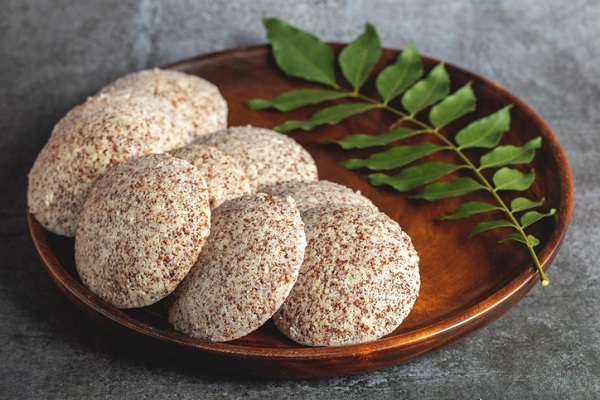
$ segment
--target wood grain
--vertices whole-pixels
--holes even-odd
[[[32,238],[45,268],[64,294],[87,315],[106,328],[126,338],[144,343],[190,365],[247,375],[294,378],[351,374],[391,366],[449,345],[486,326],[504,314],[538,283],[538,277],[525,247],[517,243],[495,244],[507,233],[499,230],[489,231],[469,240],[466,235],[483,216],[456,221],[438,221],[436,217],[451,212],[459,203],[458,199],[430,202],[408,200],[406,195],[370,186],[364,178],[365,173],[345,170],[337,164],[347,158],[367,156],[371,151],[365,150],[349,153],[319,143],[326,138],[340,138],[352,133],[378,133],[394,121],[381,110],[374,110],[366,114],[350,118],[343,123],[291,135],[313,154],[319,168],[320,178],[338,182],[360,190],[382,210],[399,222],[412,238],[421,259],[422,290],[412,313],[395,332],[377,341],[358,345],[323,348],[311,348],[297,345],[278,332],[271,322],[243,338],[227,343],[213,343],[188,337],[173,330],[166,320],[163,303],[136,310],[118,310],[93,295],[80,282],[75,271],[73,259],[73,240],[57,236],[45,231],[28,212],[28,220]],[[502,142],[519,145],[536,136],[543,136],[543,145],[532,165],[538,177],[528,194],[533,198],[546,197],[545,207],[559,209],[555,218],[542,220],[529,230],[542,241],[537,249],[544,270],[548,269],[566,232],[573,205],[573,190],[570,170],[565,154],[548,126],[525,104],[498,85],[457,67],[446,64],[454,89],[471,80],[479,100],[477,111],[457,121],[461,125],[489,114],[508,104],[513,104],[511,128]],[[316,86],[285,77],[276,69],[266,46],[256,46],[206,55],[172,64],[166,67],[199,75],[218,85],[229,105],[229,124],[233,126],[249,124],[270,128],[288,119],[304,119],[317,109],[312,107],[284,114],[271,111],[254,112],[246,108],[244,102],[253,98],[270,98],[287,90]],[[397,57],[397,50],[385,49],[379,69]],[[427,71],[439,61],[423,57]],[[457,123],[446,128],[449,136],[456,132]],[[374,94],[373,81],[367,83],[366,89]],[[441,159],[445,155],[435,155],[432,159]],[[480,195],[474,194],[470,199],[475,201]],[[337,52],[340,44],[331,44]]]

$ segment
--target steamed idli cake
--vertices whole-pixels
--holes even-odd
[[[316,164],[310,154],[299,144],[291,138],[268,129],[249,126],[238,126],[222,130],[202,137],[196,142],[203,144],[214,146],[220,150],[234,157],[244,170],[254,190],[263,187],[289,181],[317,180],[318,176]]]
[[[222,152],[215,147],[211,146],[196,144],[189,145],[169,152],[174,156],[183,159],[193,164],[205,179],[209,190],[209,200],[212,210],[227,200],[251,193],[250,184],[244,172],[234,158]]]
[[[168,311],[168,318],[177,330],[194,337],[214,341],[228,341],[242,337],[263,325],[277,310],[284,301],[296,280],[303,259],[306,242],[303,223],[292,198],[284,199],[264,194],[252,194],[227,201],[213,210],[211,233],[194,267],[174,293]]]
[[[331,208],[312,208],[303,214],[307,239],[305,258],[296,283],[286,300],[274,317],[275,325],[289,338],[301,344],[313,346],[331,346],[355,344],[375,340],[392,332],[397,328],[412,309],[420,288],[419,259],[409,237],[394,220],[382,213],[363,206],[344,205]]]
[[[101,89],[100,93],[110,94],[151,95],[162,98],[170,102],[183,116],[191,121],[194,129],[189,131],[188,142],[192,141],[200,136],[226,128],[228,111],[227,103],[216,86],[210,82],[198,76],[174,70],[165,70],[156,68],[151,70],[145,70],[129,74],[114,81]]]
[[[195,263],[209,233],[210,223],[210,209],[208,201],[208,190],[200,173],[189,163],[166,154],[153,154],[134,159],[114,167],[94,186],[83,208],[75,239],[75,259],[77,271],[84,285],[97,295],[118,308],[130,308],[150,305],[169,295],[183,279]]]

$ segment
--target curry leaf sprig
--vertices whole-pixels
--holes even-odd
[[[336,60],[349,89],[338,83],[335,54],[327,44],[311,34],[298,29],[278,19],[270,18],[263,20],[274,58],[279,68],[289,76],[324,85],[325,89],[303,89],[288,91],[269,100],[255,99],[247,102],[247,106],[255,110],[271,108],[284,112],[310,105],[325,104],[327,105],[302,121],[291,120],[275,127],[276,132],[287,133],[298,129],[308,131],[325,124],[336,124],[345,119],[374,109],[383,109],[395,116],[396,120],[387,131],[376,135],[356,134],[328,142],[347,150],[387,146],[415,136],[426,135],[435,137],[435,142],[424,141],[408,145],[399,144],[363,159],[353,158],[340,163],[344,167],[350,169],[369,169],[368,180],[374,186],[389,186],[402,193],[424,187],[410,198],[430,201],[465,195],[477,191],[487,192],[489,201],[472,201],[464,203],[448,215],[439,218],[445,220],[453,220],[493,212],[504,217],[476,223],[469,237],[488,230],[498,228],[509,228],[512,232],[501,241],[518,241],[527,247],[544,287],[549,283],[534,249],[540,240],[524,230],[534,223],[555,214],[555,208],[544,213],[533,209],[543,207],[544,199],[532,200],[526,197],[515,197],[509,202],[505,202],[504,192],[523,192],[530,188],[536,177],[534,169],[524,172],[511,166],[531,163],[542,144],[542,137],[537,137],[519,146],[499,144],[505,132],[510,131],[510,105],[462,127],[452,139],[446,136],[444,128],[466,114],[475,111],[477,99],[470,82],[451,93],[451,80],[443,62],[436,65],[426,76],[420,55],[412,44],[406,47],[392,64],[385,67],[374,79],[378,98],[367,96],[361,90],[382,54],[380,39],[374,27],[367,23],[364,33],[343,48]],[[425,157],[440,152],[452,152],[459,162],[424,161],[414,164]],[[478,159],[467,154],[470,149],[479,149],[484,152]],[[468,172],[453,176],[441,182],[437,181],[457,171]],[[393,176],[382,171],[398,170]],[[427,110],[427,118],[417,117]]]

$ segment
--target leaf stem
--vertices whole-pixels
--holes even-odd
[[[468,168],[472,171],[480,182],[484,185],[486,189],[494,198],[494,199],[501,208],[501,209],[507,216],[514,227],[526,242],[526,245],[532,257],[535,267],[539,273],[542,286],[547,286],[549,281],[542,268],[536,253],[530,240],[508,206],[500,196],[489,181],[463,152],[460,148],[444,136],[440,134],[439,130],[428,127],[430,133],[431,133],[443,142],[457,154]],[[410,121],[415,123],[420,122],[413,117]]]
[[[387,102],[381,102],[376,99],[370,97],[356,91],[352,91],[342,88],[337,89],[348,94],[350,96],[375,105],[380,108],[384,109],[400,117],[391,127],[396,127],[405,121],[409,121],[421,127],[427,133],[433,134],[437,138],[445,144],[447,149],[455,152],[463,162],[466,168],[470,169],[485,188],[492,196],[501,209],[509,219],[511,223],[517,231],[523,238],[537,270],[540,276],[541,286],[547,286],[550,282],[543,270],[537,255],[534,249],[534,245],[524,231],[522,227],[507,205],[499,195],[493,186],[467,156],[463,153],[462,149],[440,133],[439,128],[435,128],[417,119],[414,114],[409,114],[390,106]]]

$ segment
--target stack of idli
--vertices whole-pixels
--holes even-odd
[[[270,319],[283,334],[300,344],[312,346],[335,346],[373,341],[394,331],[412,310],[420,289],[419,258],[409,237],[394,220],[378,210],[377,206],[362,194],[340,184],[319,179],[317,167],[311,155],[292,138],[254,125],[227,127],[228,105],[216,86],[200,77],[176,71],[155,69],[130,74],[111,83],[70,111],[57,123],[29,173],[28,208],[43,227],[57,235],[74,236],[76,269],[83,284],[92,292],[117,308],[145,307],[163,301],[168,318],[175,329],[196,338],[214,341],[231,341],[250,334]]]

